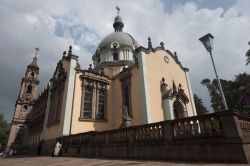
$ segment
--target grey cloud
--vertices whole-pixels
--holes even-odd
[[[114,6],[119,5],[121,9],[120,13],[125,24],[124,31],[130,33],[142,45],[146,45],[148,36],[152,37],[153,46],[158,46],[161,41],[164,41],[166,48],[172,51],[177,51],[178,55],[184,66],[190,68],[190,78],[193,91],[203,98],[208,107],[210,104],[206,88],[199,84],[203,78],[215,78],[210,60],[200,42],[199,44],[198,38],[209,32],[215,35],[214,48],[214,53],[217,67],[220,76],[225,79],[233,79],[234,75],[240,72],[249,71],[249,67],[245,67],[245,62],[244,53],[248,49],[247,42],[250,38],[250,24],[249,11],[245,8],[250,5],[250,2],[246,0],[240,0],[233,6],[226,10],[222,8],[205,9],[200,7],[194,2],[184,3],[177,5],[171,13],[167,13],[164,8],[163,1],[141,0],[135,1],[131,0],[125,1],[117,1],[115,5],[113,0],[95,0],[89,1],[75,0],[74,2],[67,0],[58,1],[54,0],[32,1],[34,0],[14,1],[1,0],[0,5],[0,16],[1,24],[0,31],[1,41],[0,48],[1,52],[0,61],[0,76],[1,80],[0,93],[0,112],[4,112],[10,121],[14,108],[14,104],[19,91],[21,78],[24,74],[26,67],[31,61],[34,54],[34,48],[38,46],[41,51],[38,57],[38,61],[40,68],[40,80],[39,91],[44,87],[53,73],[56,66],[57,62],[61,57],[63,51],[68,49],[69,44],[69,40],[73,46],[73,50],[75,54],[79,55],[79,60],[82,67],[87,67],[87,63],[91,63],[91,57],[101,39],[113,31],[113,20],[116,14]],[[80,46],[80,50],[75,49]]]

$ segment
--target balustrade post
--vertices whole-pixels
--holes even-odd
[[[70,144],[71,146],[73,141],[72,140],[72,135],[70,135]]]
[[[219,116],[219,117],[222,127],[225,137],[230,138],[237,138],[242,137],[242,132],[240,126],[240,124],[238,120],[237,115],[235,112],[228,111],[224,112],[217,113],[222,115]]]
[[[109,138],[110,140],[110,132],[109,131],[105,133],[105,144],[109,144],[110,142]]]
[[[164,139],[166,142],[172,141],[174,136],[174,125],[173,121],[165,121],[163,124]]]
[[[127,129],[127,135],[129,143],[132,144],[134,143],[134,132],[135,134],[134,129],[135,131],[134,127],[130,127],[128,128]]]

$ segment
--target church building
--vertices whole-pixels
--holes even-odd
[[[57,139],[63,136],[86,132],[111,130],[126,127],[182,118],[196,115],[196,111],[188,74],[188,69],[182,66],[176,53],[173,53],[166,49],[162,41],[158,47],[153,47],[149,37],[147,47],[140,46],[135,39],[129,33],[123,32],[124,23],[121,16],[117,15],[113,22],[114,32],[108,35],[101,41],[92,57],[93,63],[87,69],[82,68],[78,62],[78,59],[85,55],[75,56],[71,46],[69,46],[68,52],[64,51],[61,58],[58,62],[53,75],[49,82],[42,92],[36,97],[38,82],[39,69],[36,56],[28,67],[21,83],[21,89],[16,104],[16,109],[13,118],[7,148],[14,148],[26,150],[38,153],[50,154],[55,145]]]

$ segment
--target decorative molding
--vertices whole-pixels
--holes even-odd
[[[80,117],[77,119],[80,121],[93,122],[103,122],[107,123],[108,121],[108,119],[100,119],[102,120],[98,119],[87,119]]]
[[[180,100],[185,104],[189,103],[189,100],[186,94],[185,94],[181,84],[180,83],[177,89],[173,80],[173,88],[168,88],[168,86],[165,82],[165,78],[163,77],[161,81],[161,85],[160,89],[162,94],[162,100],[167,99],[171,99],[172,101],[175,97],[176,100]]]
[[[150,54],[151,52],[156,53],[156,52],[161,50],[164,51],[170,55],[175,62],[175,63],[179,65],[183,71],[188,72],[188,68],[184,68],[178,58],[177,54],[175,52],[174,54],[170,51],[169,50],[165,50],[164,45],[162,45],[155,48],[151,47],[150,48],[146,48],[142,46],[141,46],[137,48],[136,48],[135,52],[137,53],[142,51],[143,52],[147,54]],[[164,59],[165,61],[165,58]]]
[[[82,92],[81,99],[81,104],[80,115],[79,120],[95,121],[103,121],[101,118],[101,120],[97,118],[99,107],[99,94],[101,90],[104,90],[107,98],[107,93],[109,85],[111,82],[109,79],[109,78],[102,76],[104,75],[94,73],[93,70],[83,70],[81,75],[79,77],[81,81]],[[85,91],[86,87],[90,87],[92,90],[92,97],[91,102],[92,106],[91,107],[91,118],[89,119],[83,117],[85,97]],[[107,102],[105,98],[104,109],[104,120],[106,119],[107,115],[107,107],[106,109]]]
[[[127,66],[125,65],[129,66],[133,64],[134,64],[134,62],[130,60],[120,60],[118,61],[105,61],[101,63],[94,67],[96,68],[92,69],[95,71],[93,72],[97,72],[103,68],[108,67],[124,66]]]
[[[164,56],[164,61],[167,63],[169,63],[169,58],[166,56]]]

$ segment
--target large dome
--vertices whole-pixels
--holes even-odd
[[[130,34],[122,32],[114,32],[110,34],[103,39],[99,45],[98,49],[106,48],[110,48],[112,43],[115,42],[119,43],[120,46],[128,46],[133,48],[133,47],[137,48],[139,46],[137,42],[135,40]]]
[[[131,35],[122,31],[124,25],[122,21],[122,19],[119,15],[117,16],[116,16],[113,24],[114,30],[114,32],[106,36],[100,43],[95,53],[92,58],[92,59],[94,63],[95,70],[98,71],[106,67],[112,67],[110,68],[116,67],[120,68],[126,66],[130,66],[128,65],[134,64],[134,53],[135,49],[139,47],[138,43],[135,40]]]

